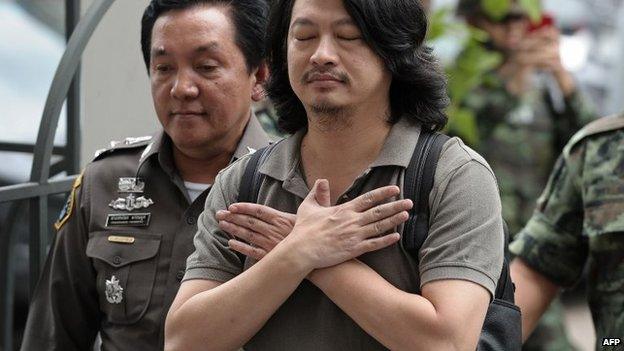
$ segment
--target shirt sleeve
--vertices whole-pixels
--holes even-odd
[[[88,238],[85,217],[86,206],[88,202],[85,188],[88,184],[84,184],[70,194],[66,211],[71,211],[65,221],[61,221],[62,225],[58,230],[33,296],[29,311],[21,350],[46,350],[57,351],[87,350],[91,349],[99,329],[100,317],[97,292],[95,284],[96,278],[90,259],[86,255],[86,246]]]
[[[524,260],[529,266],[542,274],[558,285],[566,286],[572,285],[581,274],[587,257],[588,247],[582,236],[583,206],[579,183],[580,179],[579,173],[581,149],[566,157],[560,157],[551,175],[548,183],[537,204],[537,208],[532,217],[510,246],[511,252]]]
[[[447,142],[442,152],[436,172],[434,187],[430,195],[431,214],[429,234],[419,253],[421,286],[436,280],[455,279],[471,281],[484,287],[494,296],[497,282],[501,272],[504,253],[504,240],[500,198],[495,177],[486,162],[477,154],[461,143],[459,139],[455,138]]]
[[[235,251],[229,249],[228,242],[230,236],[219,228],[215,215],[217,211],[227,209],[229,205],[237,201],[241,176],[248,159],[245,156],[218,174],[212,187],[206,199],[205,207],[198,221],[198,230],[194,238],[195,251],[188,257],[185,275],[183,281],[195,279],[213,280],[223,283],[233,278],[242,272],[244,264]]]

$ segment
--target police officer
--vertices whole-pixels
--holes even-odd
[[[152,0],[143,14],[141,44],[150,79],[154,106],[163,129],[152,137],[126,139],[99,153],[76,180],[64,211],[55,226],[58,232],[33,298],[22,350],[89,350],[99,332],[104,350],[162,350],[164,320],[184,273],[186,258],[193,250],[192,238],[197,230],[196,220],[217,173],[232,161],[258,148],[268,145],[268,138],[251,109],[251,103],[263,97],[262,84],[268,74],[263,59],[267,4],[258,0],[212,1],[178,1]]]
[[[604,339],[624,338],[624,151],[624,113],[616,117],[603,118],[591,123],[574,136],[564,150],[538,203],[536,212],[509,248],[518,256],[512,263],[511,270],[516,286],[516,302],[522,309],[524,338],[528,337],[539,318],[561,287],[570,286],[579,279],[587,263],[588,299],[596,331],[596,350],[611,349],[620,350],[622,346],[607,348],[603,347]]]

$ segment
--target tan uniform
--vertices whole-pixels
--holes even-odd
[[[22,350],[90,350],[98,331],[102,339],[102,350],[159,350],[163,348],[163,330],[166,314],[177,292],[184,274],[187,256],[193,251],[192,239],[197,229],[197,218],[203,208],[208,189],[191,203],[183,181],[176,171],[173,161],[171,140],[163,131],[153,138],[129,139],[98,155],[78,179],[62,216],[57,223],[58,231],[33,298],[26,328]],[[249,153],[249,148],[257,149],[268,145],[269,140],[256,118],[252,117],[235,152],[233,160]]]

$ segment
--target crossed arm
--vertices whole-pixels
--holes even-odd
[[[361,327],[385,346],[394,350],[434,349],[438,350],[474,350],[490,298],[486,289],[474,283],[457,280],[434,281],[423,286],[422,296],[407,293],[396,288],[373,270],[354,257],[396,243],[400,236],[396,233],[379,236],[406,220],[411,201],[403,200],[377,205],[383,200],[399,194],[398,187],[384,187],[366,194],[346,204],[330,207],[328,185],[321,181],[316,184],[300,208],[296,217],[260,205],[236,204],[227,211],[218,212],[217,217],[223,230],[254,245],[231,239],[229,245],[233,249],[260,261],[235,278],[223,284],[212,281],[192,280],[183,284],[170,310],[166,325],[166,348],[170,350],[183,349],[188,350],[209,347],[220,350],[236,349],[247,342],[263,325],[304,279],[308,279],[320,289]]]

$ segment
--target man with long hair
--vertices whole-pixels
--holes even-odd
[[[400,195],[405,172],[422,130],[439,130],[445,125],[446,87],[429,49],[423,45],[428,22],[419,0],[275,0],[269,20],[269,64],[272,75],[267,88],[279,114],[279,126],[293,135],[271,148],[258,171],[264,177],[259,188],[258,205],[238,204],[239,186],[250,157],[246,157],[221,172],[207,201],[194,242],[196,250],[188,259],[185,278],[168,315],[165,330],[166,350],[230,350],[242,347],[251,350],[474,350],[502,267],[503,237],[500,202],[495,177],[485,161],[455,137],[447,141],[442,150],[428,204],[431,211],[428,237],[415,257],[408,253],[399,238],[413,202]],[[263,230],[263,213],[283,212],[282,231]],[[255,208],[252,216],[236,215],[237,207]]]

